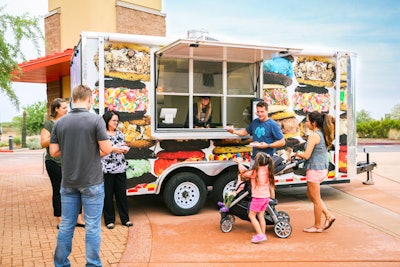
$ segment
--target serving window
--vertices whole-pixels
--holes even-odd
[[[155,133],[168,131],[172,128],[174,131],[191,133],[204,131],[211,132],[226,132],[223,128],[228,125],[232,125],[238,128],[246,127],[249,122],[248,117],[252,99],[256,96],[255,88],[256,64],[218,61],[212,61],[163,57],[162,55],[156,57],[157,65],[156,69],[155,114]],[[204,96],[208,97],[212,107],[211,121],[203,127],[198,125],[196,118],[207,118],[206,111],[202,112],[198,112],[201,101]],[[171,121],[171,115],[168,120],[164,119],[166,110],[170,111],[176,109],[176,113]]]

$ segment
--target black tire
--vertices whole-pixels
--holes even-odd
[[[167,207],[174,215],[183,216],[190,215],[198,213],[205,203],[207,196],[207,191],[205,183],[201,179],[200,177],[195,174],[188,172],[183,172],[174,175],[167,183],[164,189],[163,196],[164,202]]]
[[[232,189],[235,190],[236,181],[237,177],[237,173],[232,172],[228,172],[218,177],[216,181],[213,186],[212,195],[212,200],[216,203],[219,201],[223,201],[224,194],[228,191]]]

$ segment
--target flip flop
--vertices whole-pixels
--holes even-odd
[[[332,215],[325,221],[325,225],[324,230],[326,230],[330,228],[335,221],[337,219]]]
[[[311,233],[321,233],[325,230],[321,228],[317,228],[313,226],[311,227],[310,227],[303,229],[304,232]]]

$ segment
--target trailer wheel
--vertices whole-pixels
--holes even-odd
[[[290,236],[292,232],[292,227],[289,222],[285,221],[278,221],[274,226],[274,231],[277,236],[281,238],[286,238]]]
[[[222,175],[217,179],[213,186],[212,194],[212,198],[215,203],[219,201],[223,201],[224,195],[228,192],[236,189],[236,184],[237,174],[232,172],[230,172]]]
[[[175,175],[170,179],[166,185],[163,193],[164,201],[166,205],[171,212],[176,215],[182,216],[196,214],[203,206],[206,200],[207,196],[207,190],[205,185],[201,178],[195,174],[188,172],[183,172]]]

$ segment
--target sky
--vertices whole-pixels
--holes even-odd
[[[166,15],[167,37],[179,39],[186,37],[188,30],[206,29],[211,36],[221,41],[249,44],[323,50],[346,51],[357,53],[356,96],[356,111],[367,110],[374,119],[379,119],[390,113],[395,105],[400,103],[400,0],[339,0],[331,1],[309,0],[283,0],[279,1],[265,0],[204,0],[200,1],[190,0],[183,1],[171,0],[163,0],[163,11]],[[6,5],[5,12],[12,14],[20,14],[27,12],[35,16],[44,16],[47,12],[47,0],[2,0],[0,5]],[[13,83],[13,87],[20,100],[22,107],[46,99],[46,92],[45,85],[35,84]],[[0,95],[0,122],[11,121],[12,117],[23,113],[15,110],[4,95]],[[39,55],[27,53],[28,59],[35,59]]]

